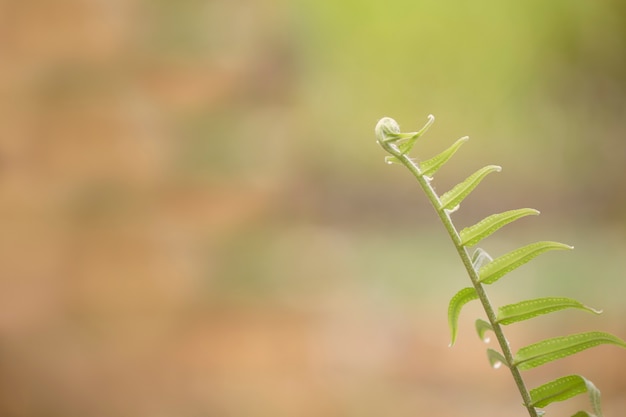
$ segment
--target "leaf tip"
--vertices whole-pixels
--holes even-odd
[[[456,323],[452,324],[450,324],[451,336],[450,341],[448,345],[449,348],[451,348],[455,345],[457,333],[457,330]]]
[[[555,245],[555,249],[569,250],[573,250],[574,248],[574,246],[558,242],[552,242],[553,245]]]

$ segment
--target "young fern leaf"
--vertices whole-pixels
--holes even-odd
[[[543,408],[552,403],[566,400],[577,395],[588,392],[592,408],[597,417],[602,417],[600,402],[600,392],[591,381],[579,375],[569,375],[554,380],[530,390],[532,405],[536,407]]]
[[[398,148],[401,154],[407,154],[412,149],[416,142],[418,138],[422,136],[429,128],[434,122],[434,116],[429,114],[427,123],[417,132],[404,134],[399,134],[399,140],[406,139],[406,141],[399,144]]]
[[[495,232],[502,227],[522,217],[530,215],[538,215],[539,211],[528,208],[514,210],[492,215],[482,220],[478,223],[472,226],[465,228],[460,231],[461,243],[464,246],[472,246]]]
[[[501,171],[501,167],[494,165],[490,165],[485,167],[484,167],[474,173],[462,182],[458,184],[440,197],[441,205],[441,209],[452,210],[460,204],[469,194],[489,173]]]
[[[462,144],[470,138],[465,137],[460,139],[453,145],[449,149],[430,159],[421,163],[420,166],[424,175],[431,176],[455,153]],[[398,147],[399,152],[403,155],[407,154],[414,145],[416,141],[425,131],[431,124],[429,118],[429,123],[422,129],[418,132],[414,133],[406,142],[401,143]],[[384,161],[388,164],[397,163],[402,163],[396,156],[386,156]]]
[[[422,174],[426,176],[431,177],[444,165],[468,139],[470,138],[466,136],[459,139],[452,145],[450,147],[434,157],[430,159],[420,162],[419,166],[422,170]]]
[[[486,343],[490,342],[490,337],[486,336],[486,332],[489,331],[493,331],[493,329],[492,325],[488,322],[482,319],[477,319],[475,323],[475,327],[478,335],[481,340]]]
[[[479,269],[479,282],[486,284],[492,284],[506,274],[526,263],[542,253],[551,250],[560,250],[573,249],[573,247],[557,242],[543,241],[530,244],[501,256]]]
[[[392,156],[387,156],[384,161],[389,164],[396,163],[402,163],[397,156],[407,154],[415,144],[418,138],[422,136],[434,122],[434,116],[429,114],[428,120],[424,127],[417,132],[405,133],[401,133],[399,126],[396,121],[388,117],[383,117],[377,124],[375,130],[377,138],[377,143],[384,147],[389,144],[393,144],[396,151]]]
[[[577,353],[584,350],[603,344],[611,344],[626,348],[626,342],[611,334],[603,332],[587,332],[577,334],[547,339],[531,345],[521,348],[514,357],[513,367],[514,366],[521,370],[528,370],[542,365]]]
[[[498,323],[505,325],[530,319],[542,315],[570,308],[578,309],[601,315],[602,310],[596,310],[570,298],[562,297],[545,297],[530,300],[526,300],[518,303],[503,306],[498,309],[497,318]]]
[[[485,251],[481,248],[477,248],[472,255],[471,262],[475,270],[477,271],[483,266],[493,261],[493,258]]]
[[[478,298],[478,295],[473,287],[466,287],[455,294],[450,301],[448,311],[448,321],[451,334],[451,341],[449,346],[453,346],[456,340],[458,325],[458,321],[462,307],[469,302]]]
[[[493,349],[489,348],[488,350],[487,348],[487,354],[490,365],[495,369],[499,368],[503,365],[509,367],[509,365],[504,357],[501,353],[496,351]]]

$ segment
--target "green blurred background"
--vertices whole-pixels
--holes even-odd
[[[489,177],[453,217],[463,227],[495,212],[522,207],[537,207],[543,215],[517,222],[485,241],[483,247],[495,256],[535,240],[559,240],[576,246],[576,252],[548,254],[516,271],[489,290],[496,305],[547,295],[571,296],[606,311],[599,319],[578,312],[557,314],[508,327],[514,349],[545,337],[588,330],[607,330],[625,338],[626,204],[626,3],[621,0],[486,1],[122,0],[0,0],[0,372],[0,415],[10,417],[136,416],[175,417],[525,416],[507,372],[491,370],[472,328],[479,306],[470,304],[462,316],[459,342],[450,350],[446,316],[448,298],[468,283],[441,226],[408,172],[385,164],[372,130],[379,117],[393,116],[407,132],[420,128],[432,112],[437,120],[415,152],[428,158],[465,134],[473,138],[436,177],[437,190],[444,191],[486,163],[503,165],[503,172]],[[623,415],[626,408],[626,353],[612,347],[600,347],[527,373],[531,387],[567,373],[583,373],[602,389],[606,415]],[[588,402],[582,397],[549,410],[568,416]]]

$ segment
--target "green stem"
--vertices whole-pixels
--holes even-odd
[[[433,206],[450,237],[458,253],[474,287],[498,342],[523,401],[524,406],[528,411],[530,417],[539,417],[535,407],[531,405],[531,397],[519,370],[514,364],[513,355],[509,344],[497,319],[496,314],[482,284],[480,283],[478,273],[472,263],[466,247],[462,245],[460,236],[447,210],[443,209],[439,197],[430,183],[430,180],[423,175],[418,165],[406,155],[402,153],[394,143],[385,140],[379,142],[384,149],[399,160],[415,177]]]

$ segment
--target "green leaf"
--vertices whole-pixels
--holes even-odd
[[[597,416],[593,414],[589,414],[589,413],[584,411],[580,411],[578,412],[571,417],[603,417],[601,416]]]
[[[466,287],[455,294],[450,301],[448,311],[448,321],[451,333],[451,341],[449,346],[453,346],[455,342],[458,328],[458,321],[462,307],[469,302],[479,297],[473,287]]]
[[[481,248],[477,248],[472,255],[471,261],[474,268],[477,271],[483,266],[492,261],[493,261],[492,257],[485,251]]]
[[[478,223],[472,226],[460,230],[461,244],[465,246],[473,246],[481,240],[487,237],[505,225],[525,216],[532,215],[538,215],[539,211],[528,208],[513,210],[489,216]]]
[[[501,256],[479,269],[479,282],[486,284],[491,284],[495,282],[500,278],[509,272],[528,262],[540,254],[550,250],[558,250],[573,249],[573,247],[558,242],[543,241],[530,244]]]
[[[600,314],[602,310],[596,310],[570,298],[562,297],[546,297],[529,300],[526,300],[515,304],[511,304],[503,306],[498,309],[497,320],[500,324],[505,325],[530,319],[535,317],[541,315],[569,308],[573,308],[588,311],[596,314]]]
[[[554,402],[563,401],[580,394],[587,392],[586,379],[578,375],[571,375],[562,377],[549,382],[538,387],[530,390],[531,402],[531,406],[543,408]]]
[[[493,349],[489,348],[488,350],[487,348],[487,353],[488,359],[492,368],[497,369],[504,365],[508,367],[507,361],[506,360],[501,353],[496,351]]]
[[[530,390],[531,402],[531,406],[543,408],[554,402],[563,401],[580,394],[588,392],[592,408],[598,417],[602,417],[600,402],[600,392],[591,381],[579,375],[570,375],[553,380],[534,389]],[[581,411],[575,415],[589,415],[587,412]]]
[[[386,164],[394,164],[392,163],[402,164],[400,160],[394,156],[388,155],[389,156],[385,156],[384,160]]]
[[[416,142],[418,138],[422,136],[434,122],[435,119],[433,115],[429,115],[427,123],[417,132],[405,134],[400,134],[401,139],[407,139],[406,141],[398,145],[398,148],[401,154],[407,154],[412,148]]]
[[[491,340],[490,339],[486,334],[487,331],[493,331],[493,329],[490,323],[482,319],[477,319],[475,323],[475,327],[478,335],[481,340],[486,343],[487,343]]]
[[[520,349],[515,356],[514,361],[514,365],[521,370],[528,370],[552,361],[557,360],[572,355],[589,348],[603,344],[611,344],[626,348],[626,342],[611,334],[603,332],[587,332],[577,334],[547,339]]]
[[[496,171],[500,172],[501,167],[493,165],[489,165],[480,169],[471,175],[465,180],[454,187],[449,191],[442,195],[440,199],[441,203],[441,208],[451,210],[458,206],[465,197],[490,173]]]
[[[425,161],[422,161],[419,165],[422,171],[422,174],[426,176],[431,176],[435,174],[456,152],[468,139],[470,138],[466,136],[459,139],[452,145],[450,147],[434,157]]]

